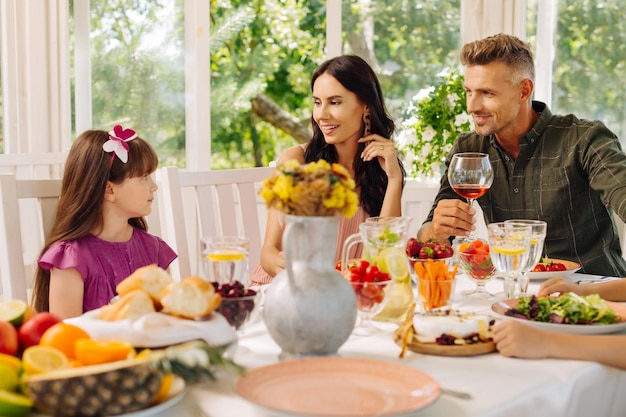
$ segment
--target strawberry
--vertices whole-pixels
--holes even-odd
[[[437,243],[434,247],[433,249],[435,254],[435,259],[437,259],[448,258],[452,256],[454,251],[453,250],[451,246],[447,244]]]
[[[425,245],[420,249],[419,253],[418,258],[421,259],[435,258],[435,252],[433,248],[429,246]]]
[[[415,238],[414,237],[410,237],[407,241],[406,250],[406,254],[410,257],[418,257],[421,249],[424,245],[424,243],[419,241]]]

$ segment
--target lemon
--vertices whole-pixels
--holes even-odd
[[[0,416],[7,417],[17,417],[26,416],[30,411],[33,406],[33,403],[31,399],[23,395],[4,390],[0,390]]]
[[[492,248],[492,250],[497,253],[499,253],[505,255],[517,255],[521,254],[526,250],[522,247],[496,247]]]
[[[246,255],[242,252],[235,250],[224,249],[219,251],[209,253],[205,256],[208,260],[216,262],[223,261],[234,261],[246,259],[245,258]]]
[[[36,345],[28,348],[23,352],[22,358],[22,362],[24,370],[27,374],[39,374],[69,367],[70,365],[67,357],[59,350],[55,348],[47,346]]]
[[[15,300],[0,301],[0,320],[6,321],[17,327],[22,323],[26,314],[28,310],[28,304],[22,300],[15,299]]]
[[[379,266],[382,271],[390,274],[395,281],[400,283],[409,282],[410,278],[408,266],[409,264],[405,252],[400,248],[388,248],[383,250],[382,250],[379,257],[381,261]]]
[[[19,372],[19,371],[21,367],[21,362],[17,357],[10,355],[2,353],[0,353],[0,364],[4,364],[9,366],[17,372]]]
[[[0,363],[0,390],[4,390],[13,391],[17,388],[19,380],[18,371],[11,366],[4,363]]]

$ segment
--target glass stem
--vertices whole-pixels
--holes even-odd
[[[522,271],[518,279],[518,283],[520,290],[520,297],[527,296],[529,281],[528,273],[526,271]]]

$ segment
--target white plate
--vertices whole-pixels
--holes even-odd
[[[330,417],[380,417],[410,415],[430,405],[439,398],[441,390],[437,382],[431,377],[415,369],[392,362],[377,360],[335,357],[321,357],[286,361],[250,370],[236,381],[235,389],[244,398],[274,415]]]
[[[152,416],[175,405],[176,404],[181,401],[185,394],[185,383],[183,379],[179,377],[176,377],[173,382],[168,394],[164,401],[160,403],[142,410],[125,414],[120,414],[114,417],[147,417]],[[51,417],[46,415],[34,412],[30,412],[29,417]]]
[[[577,263],[571,261],[555,259],[550,258],[550,261],[556,263],[563,263],[567,269],[564,271],[555,271],[533,272],[529,272],[528,276],[530,280],[543,280],[551,278],[556,276],[560,276],[565,277],[574,273],[580,270],[581,266]]]
[[[516,320],[533,327],[544,330],[561,333],[578,334],[584,334],[588,335],[595,334],[606,334],[618,332],[626,329],[626,316],[622,315],[622,321],[614,324],[595,324],[591,325],[577,324],[561,324],[541,322],[506,316],[505,311],[517,305],[519,299],[509,299],[497,302],[492,305],[492,311],[501,318],[505,319]],[[618,314],[625,308],[617,303],[607,302]]]

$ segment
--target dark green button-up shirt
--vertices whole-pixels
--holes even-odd
[[[581,120],[572,115],[553,115],[544,103],[533,101],[533,109],[541,115],[532,130],[519,138],[520,152],[516,160],[500,147],[493,135],[486,137],[472,132],[459,135],[446,161],[446,173],[442,176],[440,189],[427,220],[431,222],[436,204],[442,199],[461,198],[449,187],[447,171],[452,154],[460,152],[481,152],[489,154],[494,173],[494,181],[489,192],[478,200],[487,223],[515,219],[535,219],[547,222],[547,234],[544,251],[550,258],[565,259],[580,263],[584,273],[613,276],[626,276],[626,262],[622,256],[618,232],[613,220],[613,211],[626,220],[626,157],[616,136],[602,122]]]

